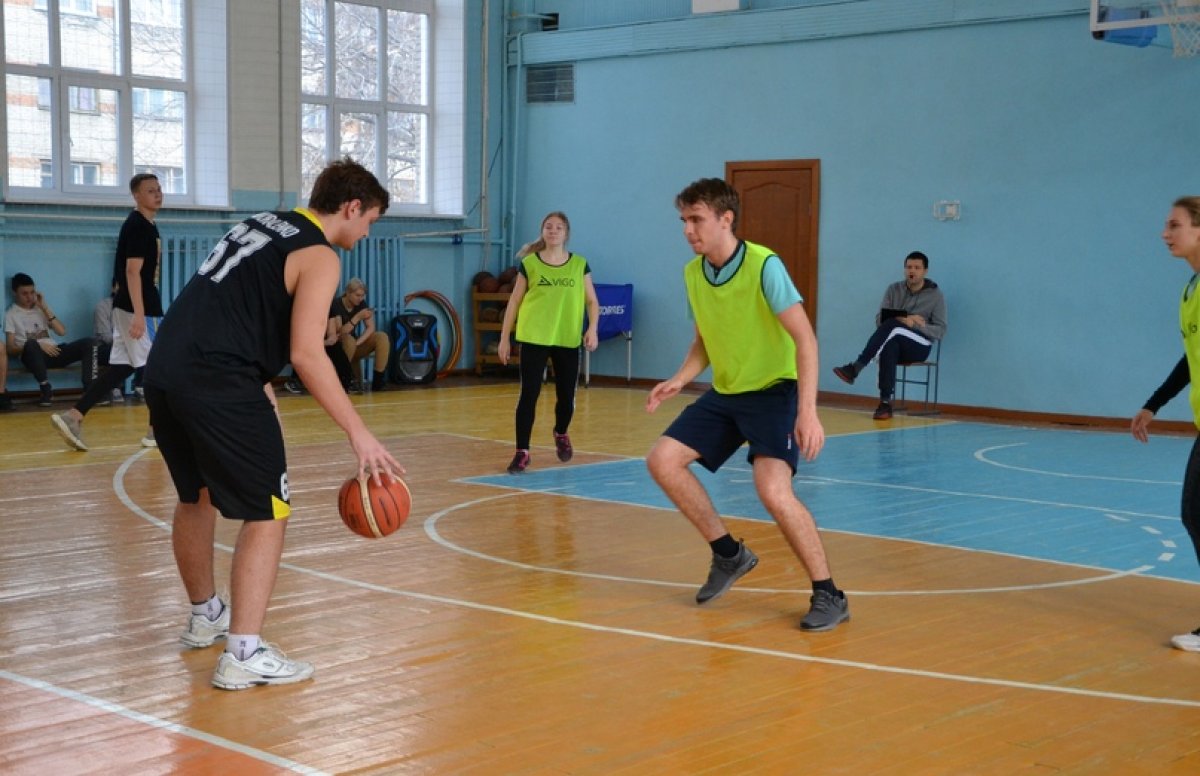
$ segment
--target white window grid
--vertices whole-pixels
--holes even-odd
[[[319,89],[306,89],[302,76],[300,123],[302,150],[300,192],[303,201],[311,190],[315,168],[348,154],[373,171],[387,186],[390,149],[387,142],[389,122],[412,116],[420,126],[418,151],[420,159],[415,182],[407,189],[408,197],[391,185],[393,204],[388,213],[430,213],[434,170],[435,136],[432,125],[435,109],[431,99],[434,71],[437,14],[434,0],[301,0],[305,6],[316,4],[323,7],[323,53],[317,59],[323,64],[318,73]],[[334,41],[335,15],[339,6],[344,5],[379,9],[380,23],[376,32],[375,48],[379,53],[373,75],[377,98],[367,99],[339,95],[340,78]],[[388,68],[384,65],[388,50],[387,20],[389,10],[422,14],[426,18],[423,45],[422,79],[417,102],[404,102],[389,98]],[[356,130],[375,133],[372,138],[355,138]],[[356,150],[364,145],[373,150],[366,159]],[[323,158],[315,159],[316,148],[323,149]],[[302,51],[301,70],[306,67]]]
[[[183,146],[176,159],[181,165],[165,164],[154,169],[184,170],[174,183],[186,186],[186,191],[169,196],[177,204],[193,204],[195,188],[190,171],[194,170],[194,120],[192,86],[193,48],[190,18],[191,0],[156,0],[158,17],[177,12],[182,20],[183,70],[181,79],[133,73],[132,20],[130,0],[116,0],[118,61],[115,74],[62,66],[60,19],[69,14],[79,24],[78,17],[97,16],[97,0],[59,0],[56,6],[43,0],[34,0],[33,10],[45,12],[48,34],[47,64],[4,63],[6,78],[0,80],[7,110],[7,75],[38,78],[37,109],[51,113],[50,169],[47,175],[46,159],[29,160],[39,168],[39,186],[14,186],[6,173],[4,177],[9,200],[76,201],[85,196],[89,202],[111,199],[125,204],[129,200],[128,183],[135,171],[134,152],[134,121],[182,121]],[[110,162],[94,162],[85,158],[72,158],[71,117],[104,112],[99,105],[103,91],[115,95],[117,151],[115,169]],[[184,107],[158,115],[135,115],[135,89],[147,94],[170,92],[181,94]],[[9,144],[7,135],[0,138],[0,165],[7,171]],[[0,12],[0,34],[8,16]],[[153,12],[142,23],[152,25],[156,17]]]

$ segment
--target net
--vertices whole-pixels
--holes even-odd
[[[1166,0],[1160,4],[1171,32],[1174,54],[1178,58],[1186,58],[1195,57],[1200,51],[1200,0]]]

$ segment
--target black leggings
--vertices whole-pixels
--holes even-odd
[[[1199,560],[1200,558],[1200,436],[1198,436],[1189,456],[1186,468],[1181,501],[1181,512],[1182,522],[1190,537]]]
[[[552,362],[556,387],[555,421],[554,432],[565,435],[573,416],[575,391],[580,369],[580,355],[579,348],[540,345],[521,343],[519,367],[521,386],[516,413],[516,449],[529,450],[537,403],[540,394],[547,360]]]

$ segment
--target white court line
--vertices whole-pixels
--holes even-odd
[[[587,572],[529,564],[469,549],[448,540],[439,533],[435,525],[441,518],[459,509],[494,500],[532,494],[547,494],[600,503],[621,503],[601,498],[586,497],[568,493],[560,493],[557,487],[541,490],[519,491],[481,498],[451,506],[427,518],[424,525],[426,533],[434,542],[450,550],[486,561],[519,569],[614,582],[686,589],[696,588],[695,583],[678,582]],[[847,594],[858,596],[913,596],[958,595],[1017,592],[1086,585],[1141,574],[1154,568],[1150,565],[1143,565],[1129,570],[1112,572],[1106,569],[1103,575],[1072,580],[996,587],[900,590],[879,591],[845,590]],[[1014,558],[1021,560],[1080,568],[1094,567],[984,550],[976,550],[909,539],[899,539],[846,531],[836,532],[894,541],[900,541]],[[745,593],[782,594],[806,594],[803,590],[766,588],[738,585],[738,591]],[[655,507],[646,507],[666,511],[675,510]],[[739,518],[761,522],[752,518]]]
[[[694,639],[565,619],[443,596],[403,590],[361,581],[288,563],[279,566],[293,572],[358,588],[417,600],[482,611],[583,630],[623,635],[643,639],[715,650],[757,655],[798,662],[819,664],[882,673],[1073,696],[1200,709],[1200,700],[1146,696],[932,671],[800,654],[721,642]],[[132,501],[118,481],[133,462],[147,451],[143,450],[131,457],[114,475],[114,483],[119,497],[131,511],[165,529],[166,523],[149,515]],[[488,501],[520,495],[525,492],[515,492],[477,499],[442,510],[426,519],[427,524],[451,511]],[[232,553],[232,548],[217,544],[220,549]]]
[[[997,462],[987,457],[987,453],[997,450],[1027,445],[1029,443],[1021,442],[979,449],[972,456],[983,463],[1003,469],[1063,478],[1097,480],[1141,484],[1181,486],[1181,481],[1163,481],[1095,475],[1073,474],[1042,469],[1021,467],[1014,465]]]
[[[1104,575],[1081,579],[1066,583],[1044,583],[1049,587],[1105,581],[1152,570],[1155,566],[1143,565],[1124,571],[1113,572],[1109,569],[1092,565],[979,548],[967,548],[957,545],[907,537],[903,538],[847,529],[819,528],[823,532],[865,537],[882,541],[898,542],[963,551],[1052,565],[1103,571]],[[891,591],[851,590],[847,592],[860,596],[936,595],[949,595],[1020,591],[1040,589],[1040,584],[998,588],[969,588]],[[520,491],[527,494],[546,493],[573,499],[611,505],[623,505],[678,514],[674,506],[661,506],[606,496],[600,497],[559,491],[563,488],[547,488],[542,490],[529,489]],[[668,586],[692,587],[688,583],[657,582],[641,578],[629,578],[594,575],[598,578]],[[506,490],[520,487],[516,484],[508,485],[463,478],[453,482]],[[794,593],[799,591],[767,588],[758,588],[739,585],[739,591],[762,593]],[[732,514],[721,514],[724,519],[744,520],[762,523],[764,518]],[[805,478],[810,485],[833,485],[851,482],[828,479],[821,481],[814,478]],[[530,569],[566,574],[573,573],[583,576],[586,572],[574,572],[529,566]],[[518,566],[518,563],[476,553],[477,557]],[[919,489],[909,486],[897,486],[875,483],[851,483],[905,489]],[[1123,522],[1132,522],[1115,514],[1105,513],[1106,517]],[[1189,580],[1172,578],[1171,581],[1189,585],[1200,584]],[[606,461],[596,465],[619,463],[624,461]],[[456,551],[471,552],[456,546]],[[932,492],[945,494],[949,492],[928,490]]]
[[[237,742],[136,711],[100,698],[53,685],[49,683],[0,669],[0,678],[46,692],[108,712],[147,726],[164,730],[211,744],[218,747],[240,753],[252,758],[283,769],[312,776],[324,776],[324,772],[266,752],[246,746]]]
[[[1078,509],[1086,511],[1094,511],[1176,522],[1180,519],[1177,515],[1164,515],[1115,509],[1107,507],[1003,495],[957,491],[901,484],[851,480],[828,477],[797,475],[795,479],[821,483],[839,484],[940,495],[1047,506],[1066,509]]]

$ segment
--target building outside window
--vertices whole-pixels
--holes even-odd
[[[56,4],[40,0],[3,0],[5,38],[6,182],[10,198],[82,195],[128,198],[127,183],[136,168],[151,167],[180,171],[163,185],[165,193],[185,197],[190,194],[191,90],[187,70],[189,37],[187,23],[190,0],[61,0]]]

